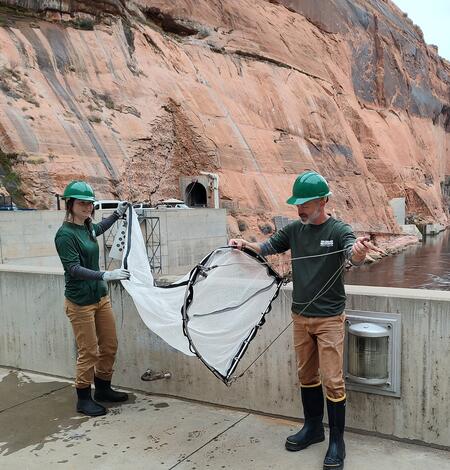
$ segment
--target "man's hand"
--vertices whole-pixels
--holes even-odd
[[[117,280],[128,280],[130,277],[130,273],[128,270],[124,269],[116,269],[111,271],[107,271],[103,273],[103,280],[108,281],[106,282]]]
[[[231,247],[241,250],[245,247],[247,249],[249,249],[255,251],[256,253],[260,253],[261,251],[260,243],[256,242],[249,242],[243,239],[230,239],[228,245]]]
[[[128,207],[129,203],[128,201],[120,201],[116,209],[117,214],[121,217],[124,215]]]
[[[370,237],[365,236],[363,237],[358,237],[355,242],[352,248],[352,254],[351,259],[357,263],[362,262],[366,256],[369,251],[376,251],[380,253],[385,254],[385,252],[371,243],[370,241]]]
[[[235,248],[240,250],[244,247],[246,246],[247,242],[243,239],[230,239],[228,243],[228,245]]]

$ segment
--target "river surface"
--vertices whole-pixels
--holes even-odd
[[[359,285],[413,288],[418,288],[440,290],[450,290],[450,231],[446,230],[435,236],[429,236],[420,244],[415,245],[394,256],[384,258],[378,262],[353,269],[345,274],[345,283]]]

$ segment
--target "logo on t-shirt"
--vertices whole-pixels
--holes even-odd
[[[320,246],[323,247],[332,247],[333,245],[333,240],[321,240],[320,242]]]

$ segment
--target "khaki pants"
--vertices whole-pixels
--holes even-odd
[[[65,311],[72,325],[75,337],[77,348],[77,358],[75,386],[78,388],[85,388],[90,386],[94,378],[94,374],[101,379],[106,380],[111,380],[117,347],[117,340],[115,323],[110,301],[109,296],[105,296],[97,303],[86,306],[80,306],[65,298]]]
[[[293,322],[294,344],[297,362],[299,382],[302,387],[315,386],[323,382],[327,397],[332,401],[342,401],[345,397],[345,385],[343,375],[343,349],[345,330],[345,313],[337,316],[329,317],[307,317],[292,313]]]

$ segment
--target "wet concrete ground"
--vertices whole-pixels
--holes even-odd
[[[320,470],[327,445],[326,441],[294,454],[284,450],[284,438],[298,429],[298,423],[184,401],[133,392],[128,403],[109,407],[109,413],[104,417],[88,418],[75,412],[75,392],[71,382],[51,377],[0,368],[0,469],[5,470],[50,469],[54,468],[94,470],[129,469],[138,470],[168,469],[186,470],[247,469]],[[345,470],[411,470],[450,469],[450,452],[346,432],[347,455]]]

